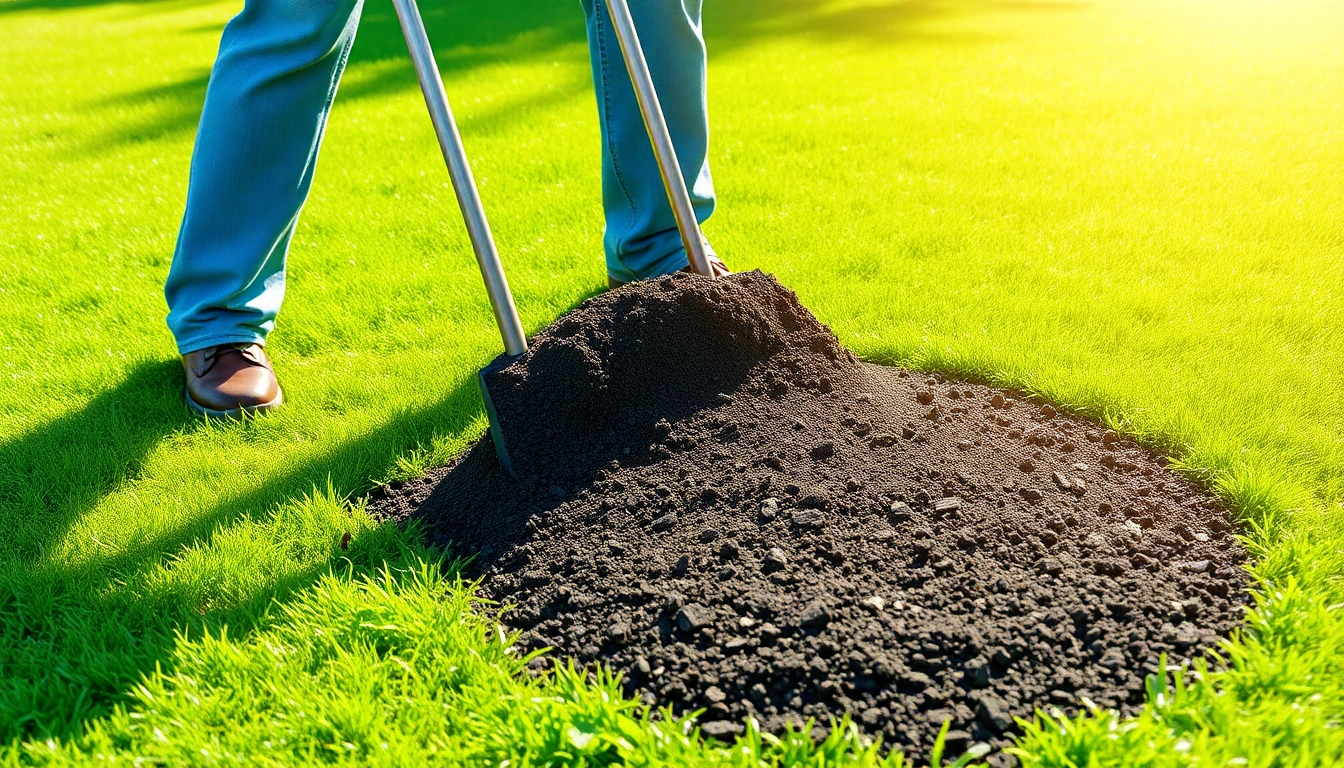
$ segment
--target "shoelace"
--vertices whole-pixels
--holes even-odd
[[[230,344],[215,347],[206,352],[203,360],[204,368],[199,370],[193,368],[193,373],[199,378],[203,377],[213,369],[223,355],[233,352],[243,359],[247,365],[264,367],[264,363],[246,352],[254,345],[248,344]]]

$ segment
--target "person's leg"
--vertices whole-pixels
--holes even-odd
[[[164,291],[170,311],[167,320],[181,353],[232,343],[264,343],[274,324],[284,293],[285,257],[300,209],[308,194],[328,113],[357,28],[363,0],[247,0],[243,11],[226,26],[209,83],[192,161],[185,213]]]
[[[679,271],[688,263],[608,11],[604,0],[583,0],[602,137],[602,180],[606,227],[604,241],[609,277],[623,282]],[[631,11],[698,220],[703,221],[714,211],[715,197],[707,159],[708,131],[706,88],[706,54],[701,31],[701,0],[628,0]]]

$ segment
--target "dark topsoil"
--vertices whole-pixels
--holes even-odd
[[[752,714],[767,728],[850,712],[861,729],[897,746],[927,751],[943,719],[953,719],[952,750],[980,741],[1001,747],[1014,727],[1011,719],[1054,704],[1071,713],[1082,698],[1129,713],[1143,701],[1143,679],[1165,652],[1175,663],[1199,654],[1239,622],[1245,600],[1244,552],[1233,538],[1225,509],[1128,439],[1001,390],[859,362],[774,278],[755,272],[715,281],[685,274],[636,284],[588,300],[537,336],[528,355],[490,382],[520,478],[512,481],[499,469],[488,437],[427,478],[373,493],[372,508],[387,517],[421,519],[431,540],[470,555],[487,597],[518,606],[502,615],[530,647],[549,646],[582,662],[600,661],[625,674],[628,690],[650,704],[706,709],[704,732],[727,738]]]

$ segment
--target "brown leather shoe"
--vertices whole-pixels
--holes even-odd
[[[284,397],[263,346],[256,344],[240,343],[215,346],[187,353],[181,357],[186,374],[186,401],[193,410],[209,416],[233,418],[268,411],[281,405]]]
[[[717,255],[711,253],[707,255],[712,270],[716,278],[731,274],[731,272]],[[609,290],[614,290],[628,284],[629,281],[621,281],[608,275],[608,286]],[[688,266],[679,271],[689,273],[695,273],[694,267]]]

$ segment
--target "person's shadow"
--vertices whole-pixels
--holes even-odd
[[[441,401],[399,413],[380,426],[310,460],[287,466],[256,486],[243,488],[172,522],[152,521],[146,532],[112,544],[98,541],[97,529],[80,527],[110,494],[134,490],[143,467],[164,440],[208,438],[213,430],[247,427],[212,425],[193,415],[183,402],[181,364],[170,360],[143,363],[82,406],[0,445],[0,634],[0,740],[76,736],[88,719],[102,715],[145,675],[170,658],[177,632],[195,636],[227,626],[230,638],[247,636],[272,600],[282,600],[311,584],[332,565],[352,555],[334,535],[314,566],[265,582],[225,604],[202,603],[189,590],[147,587],[155,570],[169,567],[186,546],[208,548],[216,537],[244,518],[261,518],[282,505],[330,484],[339,494],[364,491],[410,449],[439,435],[470,433],[482,409],[474,377],[464,376]],[[140,504],[135,512],[152,518],[157,512]]]
[[[0,560],[38,557],[53,531],[65,531],[74,518],[97,503],[104,494],[137,475],[147,454],[164,436],[187,425],[192,419],[181,398],[181,366],[175,359],[141,363],[116,385],[101,390],[86,404],[0,445],[0,527],[7,532]]]

